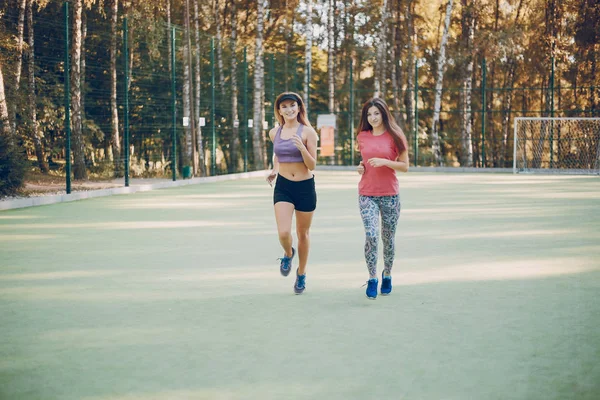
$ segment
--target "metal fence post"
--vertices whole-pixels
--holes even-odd
[[[349,72],[350,77],[350,81],[349,86],[350,86],[349,109],[349,122],[351,142],[351,165],[354,165],[355,161],[355,149],[354,126],[354,91],[353,68],[353,60],[351,57],[350,64]]]
[[[123,35],[124,57],[124,108],[123,112],[124,116],[124,120],[123,124],[124,128],[124,139],[125,161],[124,159],[125,167],[125,187],[129,187],[129,156],[130,158],[129,149],[129,109],[128,88],[129,84],[128,80],[129,76],[128,53],[128,27],[127,18],[124,18],[123,23]]]
[[[482,60],[482,81],[481,85],[482,107],[482,116],[481,129],[482,161],[482,166],[484,169],[486,165],[485,148],[485,132],[486,110],[486,60],[484,57]]]
[[[554,118],[554,97],[555,75],[555,58],[556,57],[552,56],[551,61],[551,66],[550,89],[550,116]],[[553,139],[554,129],[554,124],[552,121],[550,129],[550,138],[549,142],[550,150],[550,168],[553,168],[554,160],[553,145],[554,137]]]
[[[418,75],[418,58],[415,58],[415,73],[414,102],[415,100],[414,109],[414,166],[418,166],[418,123],[419,119],[418,114],[418,92],[419,88]]]
[[[244,172],[248,172],[248,109],[248,100],[247,96],[248,92],[248,75],[247,52],[247,47],[244,47],[243,57],[244,61],[244,112],[243,116],[244,126]]]
[[[71,194],[71,133],[70,110],[70,74],[69,51],[69,5],[68,1],[64,1],[64,8],[65,38],[65,55],[64,62],[65,66],[64,71],[64,86],[65,96],[64,100],[65,108],[65,123],[66,141],[65,145],[66,179],[66,193]]]
[[[176,181],[177,166],[176,161],[176,152],[177,148],[176,144],[177,140],[177,129],[176,125],[177,121],[176,112],[176,89],[175,54],[175,45],[176,41],[175,36],[175,29],[173,26],[171,29],[171,49],[172,47],[171,56],[171,70],[172,74],[171,78],[172,88],[172,132],[172,155],[171,159],[172,165],[172,180]]]
[[[210,58],[211,66],[211,115],[212,137],[211,162],[212,176],[216,175],[216,127],[215,120],[216,116],[215,107],[215,77],[214,54],[215,49],[214,42],[214,36],[211,40],[211,60]]]

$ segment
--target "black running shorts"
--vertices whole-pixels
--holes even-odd
[[[292,203],[297,211],[306,212],[311,212],[316,209],[317,197],[315,187],[315,182],[314,177],[301,181],[291,181],[278,174],[273,196],[274,204],[280,202],[285,202]]]

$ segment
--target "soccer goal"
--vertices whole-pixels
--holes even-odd
[[[580,118],[516,117],[514,123],[514,139],[513,172],[530,172],[580,174],[600,174],[600,118]]]

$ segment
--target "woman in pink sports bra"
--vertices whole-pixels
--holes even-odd
[[[317,134],[308,121],[305,107],[301,98],[297,93],[285,92],[278,96],[275,102],[274,111],[279,123],[279,127],[272,128],[268,135],[273,143],[274,156],[273,161],[273,169],[267,177],[267,182],[272,185],[275,180],[274,196],[273,200],[280,244],[284,250],[284,254],[280,261],[280,273],[284,276],[289,275],[296,250],[293,246],[293,238],[291,232],[293,215],[296,214],[296,230],[298,241],[297,245],[299,260],[294,287],[295,294],[302,294],[305,288],[306,270],[310,244],[309,231],[317,201],[313,171],[316,165]]]

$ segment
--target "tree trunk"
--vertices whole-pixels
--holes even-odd
[[[136,0],[131,0],[122,2],[124,15],[128,18],[128,52],[129,56],[128,63],[129,64],[128,69],[129,72],[127,82],[127,92],[130,92],[131,85],[132,83],[133,69],[134,51],[133,47],[135,43],[134,37],[136,24],[134,22],[135,18]]]
[[[495,124],[489,123],[487,125],[488,129],[486,130],[488,139],[486,142],[486,161],[491,162],[491,167],[498,167],[498,157]],[[492,122],[494,119],[493,110],[496,93],[492,90],[485,90],[486,102],[486,121]],[[495,81],[497,60],[493,59],[487,64],[488,72],[486,83],[487,87],[495,87]],[[496,0],[495,3],[494,20],[493,29],[494,35],[497,35],[499,31],[500,7],[500,0]]]
[[[284,66],[283,70],[285,79],[284,80],[284,91],[289,91],[288,79],[289,75],[289,65],[288,61],[290,46],[291,37],[291,33],[288,31],[285,36],[284,62]],[[289,14],[289,8],[288,10],[289,5],[288,0],[285,0],[284,7],[285,12],[284,17],[284,21],[283,26],[290,26],[288,18]],[[232,27],[233,29],[233,24]]]
[[[468,4],[468,0],[462,0],[462,43],[462,47],[464,50],[464,57],[465,69],[463,75],[463,90],[460,95],[462,102],[461,112],[462,116],[461,127],[461,134],[460,138],[461,142],[460,161],[460,165],[466,167],[473,167],[472,122],[472,88],[474,64],[474,51],[473,46],[475,19],[473,13],[473,4]]]
[[[510,117],[512,110],[513,90],[515,81],[516,63],[516,56],[513,49],[513,53],[510,54],[509,65],[505,87],[508,86],[508,90],[504,92],[503,104],[502,133],[502,147],[500,157],[500,167],[507,167],[506,163],[509,158],[509,148],[508,141],[510,129]],[[518,22],[522,6],[523,0],[520,0],[518,6],[514,24],[515,28],[518,26]]]
[[[328,107],[329,113],[333,113],[334,111],[335,82],[334,65],[334,0],[328,0],[328,16],[327,20],[328,28]]]
[[[392,36],[392,44],[390,47],[391,73],[392,96],[392,100],[393,114],[395,119],[400,125],[403,131],[406,131],[406,127],[404,118],[401,118],[400,111],[400,101],[398,79],[398,64],[396,52],[397,50],[397,35],[399,28],[399,21],[396,21],[396,27]],[[399,51],[398,55],[402,54]]]
[[[183,118],[188,121],[187,126],[184,127],[185,135],[185,142],[184,153],[182,158],[183,166],[192,166],[193,160],[193,138],[192,123],[193,113],[191,101],[191,94],[193,87],[190,60],[189,12],[189,0],[185,0],[184,30],[183,49]]]
[[[379,33],[379,43],[377,47],[377,57],[376,55],[377,62],[375,74],[374,91],[374,97],[385,97],[386,59],[387,30],[388,12],[388,0],[383,0],[380,30]]]
[[[437,166],[441,166],[441,158],[439,134],[439,124],[441,105],[443,82],[443,78],[446,61],[446,46],[448,39],[450,20],[453,4],[453,0],[449,0],[446,9],[446,13],[444,25],[444,30],[440,46],[437,67],[436,89],[435,96],[433,120],[432,127],[432,151],[435,163]]]
[[[255,59],[254,82],[254,92],[253,115],[254,120],[253,131],[253,145],[255,168],[261,170],[265,168],[264,158],[265,156],[263,130],[263,104],[262,100],[264,91],[264,72],[263,49],[263,37],[265,0],[259,0],[257,3],[257,19],[256,38]]]
[[[390,18],[393,19],[393,27],[390,32],[391,34],[392,43],[390,47],[390,57],[391,69],[390,73],[391,77],[393,114],[397,123],[401,126],[402,130],[406,133],[406,120],[400,111],[401,109],[401,97],[400,92],[403,84],[402,57],[402,46],[401,33],[402,29],[401,6],[402,1],[398,0],[395,4],[393,0],[390,7],[392,9]]]
[[[81,58],[81,107],[82,121],[86,120],[85,106],[86,96],[86,90],[85,92],[86,82],[85,78],[86,76],[86,50],[87,28],[87,12],[84,6],[82,9],[82,35]]]
[[[111,125],[110,142],[112,149],[112,154],[107,155],[113,160],[114,170],[114,177],[123,177],[123,167],[121,157],[121,148],[119,128],[119,122],[117,98],[117,40],[118,34],[117,30],[118,10],[118,0],[111,0],[110,8],[111,30],[110,57],[110,75],[111,95],[110,105]]]
[[[591,54],[591,64],[590,73],[592,85],[596,85],[597,73],[597,65],[596,56],[597,58],[596,49],[596,44],[591,44],[589,51]],[[590,110],[592,111],[589,116],[592,117],[596,117],[595,113],[597,105],[596,97],[596,93],[597,87],[595,91],[591,89],[589,91],[588,101]]]
[[[16,120],[18,99],[19,95],[20,81],[22,73],[23,45],[24,41],[24,29],[26,0],[19,0],[18,6],[19,10],[17,30],[16,58],[16,62],[13,82],[9,84],[7,92],[9,96],[8,98],[10,103],[9,114],[10,127],[13,135],[16,135]]]
[[[230,151],[231,153],[229,167],[229,172],[232,173],[236,172],[242,168],[240,162],[239,151],[240,145],[239,130],[238,107],[237,59],[236,51],[237,47],[237,13],[236,0],[231,3],[232,7],[231,12],[231,95],[232,135],[230,142]],[[235,121],[238,121],[238,125],[236,126]]]
[[[312,0],[307,0],[306,3],[307,11],[305,37],[306,35],[305,58],[304,85],[304,100],[306,111],[308,116],[308,112],[310,103],[310,81],[311,77],[312,55],[313,28],[312,23],[313,12],[312,11]]]
[[[72,47],[71,50],[71,91],[72,135],[73,169],[74,179],[79,180],[87,180],[87,174],[85,160],[85,147],[82,129],[81,102],[81,62],[82,28],[82,0],[76,0],[72,1],[73,7]]]
[[[406,107],[407,125],[408,132],[412,132],[415,128],[414,126],[415,122],[415,109],[416,105],[414,104],[415,76],[415,61],[416,53],[414,48],[415,38],[415,33],[412,8],[413,0],[407,0],[406,3],[405,13],[408,36],[407,46],[408,50],[407,63],[407,74],[408,80],[407,89],[405,93],[404,102]]]
[[[168,47],[168,66],[169,76],[171,76],[172,70],[171,62],[174,49],[172,49],[171,44],[172,25],[171,24],[171,2],[170,0],[166,0],[166,4],[167,24],[168,27],[167,40],[169,44]]]
[[[37,160],[41,172],[46,173],[48,172],[48,166],[44,156],[42,140],[37,121],[37,113],[36,106],[37,102],[35,84],[35,69],[34,46],[33,10],[34,5],[33,0],[29,0],[27,9],[28,31],[28,67],[29,87],[28,100],[30,113],[29,118],[31,138],[33,142]]]
[[[216,50],[217,62],[219,74],[219,80],[220,94],[224,95],[225,88],[224,67],[223,61],[222,42],[222,30],[220,17],[220,13],[219,2],[215,0],[213,2],[213,14],[214,20],[216,27]]]
[[[194,66],[195,76],[195,116],[196,138],[196,145],[198,150],[200,171],[202,176],[207,176],[207,172],[204,148],[203,139],[201,128],[199,123],[200,119],[201,89],[200,58],[200,37],[199,14],[198,0],[193,0],[194,5],[195,45],[195,59],[196,65]]]
[[[4,135],[8,138],[12,138],[11,132],[11,128],[8,111],[7,103],[5,93],[5,87],[3,78],[2,65],[2,60],[0,57],[0,126]],[[13,142],[13,140],[9,140],[9,142]]]

